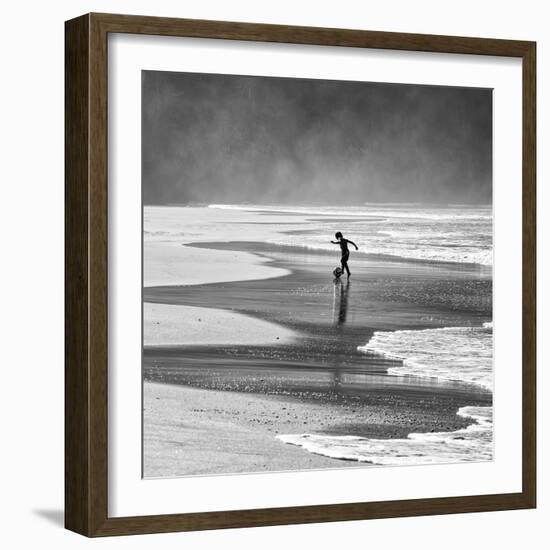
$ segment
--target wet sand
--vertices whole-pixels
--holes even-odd
[[[239,345],[146,347],[144,351],[145,406],[144,417],[145,476],[180,475],[345,466],[345,461],[321,457],[279,442],[265,443],[279,433],[322,433],[384,438],[406,437],[410,432],[453,431],[471,423],[455,414],[460,406],[492,404],[491,393],[465,384],[387,375],[385,369],[396,364],[358,352],[356,347],[365,344],[375,330],[479,325],[491,317],[491,280],[487,270],[472,267],[365,259],[353,253],[350,265],[353,273],[351,282],[334,282],[330,275],[338,256],[259,243],[196,243],[195,248],[256,253],[270,260],[270,266],[287,270],[287,275],[268,279],[186,286],[169,286],[144,288],[145,302],[223,309],[281,325],[300,334],[295,342],[270,345]],[[180,399],[148,399],[149,388],[170,388],[177,385]],[[171,431],[172,417],[179,418],[187,430],[161,444],[163,429]],[[201,417],[191,395],[198,390],[209,415]],[[193,441],[192,450],[188,445],[184,459],[181,450],[186,441]],[[279,413],[295,409],[297,419]],[[166,459],[179,447],[178,458]],[[256,422],[265,407],[264,423]],[[223,453],[216,449],[226,441]],[[248,397],[254,405],[243,405]],[[318,458],[323,464],[311,465]]]

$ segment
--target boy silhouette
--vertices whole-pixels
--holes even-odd
[[[354,246],[357,251],[358,249],[357,245],[354,242],[343,237],[342,232],[337,232],[335,235],[336,241],[329,241],[333,244],[338,244],[341,249],[341,258],[342,274],[346,270],[348,279],[351,275],[351,274],[347,263],[350,255],[350,252],[348,247],[348,243]]]

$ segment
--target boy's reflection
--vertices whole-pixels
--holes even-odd
[[[334,296],[333,309],[334,325],[339,326],[344,325],[346,321],[348,304],[348,297],[350,282],[349,278],[344,284],[339,278],[334,283]]]
[[[339,279],[335,279],[334,284],[333,317],[333,324],[337,329],[341,329],[346,323],[350,282],[349,279],[344,283]],[[343,365],[345,362],[345,353],[341,346],[337,346],[339,351],[335,350],[332,377],[332,382],[333,390],[338,398],[344,397],[342,385],[343,383],[342,373]],[[339,338],[345,338],[341,332]]]

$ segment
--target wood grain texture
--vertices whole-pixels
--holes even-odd
[[[523,414],[522,418],[523,438],[522,444],[523,476],[523,492],[532,507],[536,507],[536,329],[536,46],[534,42],[523,57],[522,67],[523,77],[523,125],[522,148],[522,216],[523,222],[522,255],[523,307],[522,330],[523,349],[522,394]]]
[[[89,14],[66,22],[66,102],[66,202],[65,223],[66,243],[65,476],[66,528],[88,536],[100,536],[322,522],[530,508],[536,506],[536,349],[535,345],[536,291],[535,269],[536,265],[536,127],[536,52],[534,42],[332,29],[103,14]],[[523,61],[523,447],[523,489],[521,493],[347,504],[115,518],[108,517],[108,326],[107,93],[107,40],[109,32],[254,41],[517,57]]]
[[[89,201],[88,197],[89,121],[88,102],[89,72],[88,68],[89,54],[88,34],[89,30],[89,17],[83,16],[66,24],[65,35],[65,274],[65,524],[67,528],[82,533],[89,533],[90,496],[91,492],[89,469],[91,465],[89,450],[89,411],[88,402],[90,390],[88,347],[89,341],[88,311],[89,307],[88,285],[89,281],[88,249],[89,227],[87,216]]]
[[[93,13],[92,18],[108,32],[192,37],[237,40],[351,47],[451,53],[474,54],[520,57],[529,49],[530,42],[521,41],[436,35],[371,31],[248,23],[153,17]]]
[[[89,374],[91,382],[89,395],[90,403],[89,417],[90,427],[90,459],[91,497],[90,530],[95,533],[105,523],[108,507],[108,201],[107,146],[107,36],[100,26],[90,17],[90,27],[89,39],[90,47],[89,130],[91,149],[89,161],[89,222],[91,228],[89,242],[89,296],[90,300],[89,315],[89,322],[91,337],[89,347]]]

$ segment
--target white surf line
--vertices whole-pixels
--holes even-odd
[[[348,460],[379,465],[413,465],[447,463],[491,461],[493,457],[492,425],[492,407],[473,407],[469,406],[460,408],[456,415],[466,418],[471,418],[474,422],[465,428],[450,432],[411,433],[405,439],[373,439],[354,436],[331,436],[319,434],[278,435],[275,437],[284,443],[299,446],[312,453],[322,455],[330,458]]]

